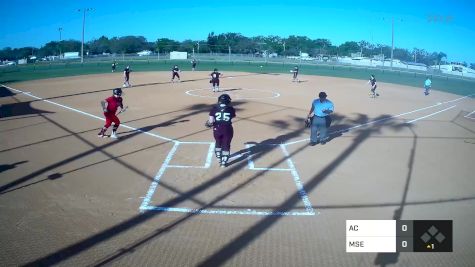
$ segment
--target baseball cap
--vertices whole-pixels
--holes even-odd
[[[327,96],[328,95],[324,92],[320,92],[318,96],[320,97],[318,98],[326,98]]]

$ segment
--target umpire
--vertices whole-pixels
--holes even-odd
[[[306,121],[306,124],[310,126],[311,130],[310,145],[313,146],[320,142],[323,146],[329,139],[327,131],[331,124],[331,119],[330,114],[334,111],[334,106],[331,101],[326,99],[327,95],[324,91],[319,93],[319,98],[314,100]]]

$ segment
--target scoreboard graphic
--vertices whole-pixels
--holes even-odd
[[[388,253],[405,252],[453,252],[453,226],[451,220],[346,220],[346,252],[384,252]]]

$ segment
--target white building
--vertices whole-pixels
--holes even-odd
[[[63,59],[78,59],[80,58],[79,53],[80,52],[65,52],[63,55]]]
[[[438,65],[430,66],[431,69],[438,70],[440,69],[441,72],[445,74],[457,75],[458,76],[475,78],[475,70],[466,67],[462,65],[456,64],[448,64],[446,65]]]
[[[143,50],[143,51],[136,53],[140,56],[148,56],[152,54],[152,51],[148,50]]]

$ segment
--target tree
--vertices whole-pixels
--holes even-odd
[[[111,46],[110,41],[107,37],[103,36],[102,35],[99,39],[93,40],[89,42],[88,43],[88,44],[90,51],[91,54],[98,54],[107,53],[111,53]]]
[[[347,42],[346,42],[340,45],[338,49],[339,50],[339,54],[343,56],[348,56],[352,53],[358,52],[360,49],[360,47],[357,42],[351,41]]]
[[[445,53],[441,52],[440,51],[437,55],[437,63],[439,66],[439,70],[440,68],[440,64],[443,58],[446,58],[447,56]]]
[[[169,52],[179,50],[180,44],[179,42],[166,38],[160,38],[155,42],[157,50],[157,51],[162,52]]]
[[[362,41],[358,42],[358,44],[360,48],[360,51],[362,57],[363,55],[364,50],[363,52],[363,50],[368,48],[369,46],[369,42],[368,42],[364,40],[360,40]]]

